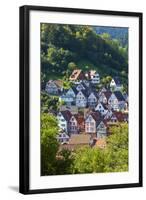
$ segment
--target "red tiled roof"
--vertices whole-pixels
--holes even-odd
[[[77,80],[79,76],[82,71],[83,70],[77,69],[73,71],[69,79],[72,80]]]
[[[61,111],[61,113],[67,122],[68,121],[69,121],[72,116],[71,112],[68,110],[64,110],[66,111]]]
[[[106,92],[102,92],[105,96],[107,99],[107,101],[110,97],[112,93],[111,91],[104,91]]]
[[[80,125],[84,123],[84,116],[79,114],[76,114],[74,115],[77,120],[78,124]]]
[[[113,113],[119,122],[121,122],[126,121],[124,120],[128,118],[128,114],[120,112],[113,112]]]
[[[90,113],[90,114],[93,118],[95,121],[99,121],[101,119],[101,115],[100,112],[97,111],[95,112]]]

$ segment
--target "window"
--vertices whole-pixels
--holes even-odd
[[[92,121],[92,117],[90,115],[89,117],[89,121]]]
[[[101,124],[100,127],[103,128],[104,128],[104,124]]]
[[[93,132],[94,130],[94,128],[90,128],[90,131]]]

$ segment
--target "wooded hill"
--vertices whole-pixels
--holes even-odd
[[[119,42],[121,46],[126,48],[128,45],[128,28],[120,27],[107,27],[109,28],[105,27],[102,27],[98,26],[100,27],[94,27],[95,32],[100,35],[104,34],[105,33],[110,34],[108,35],[112,38],[110,39],[117,40],[119,41],[117,42]]]
[[[48,24],[41,24],[41,71],[43,76],[44,74],[46,79],[50,78],[53,79],[63,78],[65,76],[72,70],[75,68],[79,68],[85,71],[92,69],[96,69],[101,76],[111,75],[112,76],[120,76],[124,81],[127,80],[128,68],[128,50],[127,46],[122,47],[120,41],[112,39],[109,34],[104,33],[99,35],[95,31],[95,27],[89,26],[70,25]]]

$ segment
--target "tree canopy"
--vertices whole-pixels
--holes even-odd
[[[44,114],[41,117],[41,128],[42,126],[41,133],[41,174],[44,175],[71,174],[90,173],[113,172],[119,172],[128,171],[128,124],[124,123],[119,123],[118,126],[114,126],[110,128],[110,135],[106,139],[106,144],[105,148],[100,148],[95,146],[91,148],[92,147],[86,146],[88,147],[82,147],[74,151],[74,153],[67,149],[63,149],[59,152],[59,144],[56,138],[58,131],[57,120],[52,115]]]
[[[57,121],[54,116],[46,114],[42,114],[41,117],[41,172],[43,175],[54,174],[56,173],[55,168],[56,154],[58,150],[59,145],[57,141],[56,137],[58,133],[58,125]]]
[[[119,75],[124,70],[127,76],[128,71],[127,56],[128,51],[126,46],[122,47],[117,39],[111,39],[110,35],[106,33],[102,35],[96,34],[94,27],[90,26],[69,25],[53,24],[41,24],[41,60],[42,72],[46,74],[47,77],[52,77],[56,76],[56,78],[63,77],[67,70],[71,70],[78,66],[84,70],[86,70],[86,66],[88,66],[88,69],[95,69],[102,75],[107,75],[114,76]]]

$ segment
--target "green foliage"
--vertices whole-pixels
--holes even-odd
[[[59,152],[58,156],[60,156],[60,159],[57,159],[56,162],[56,174],[60,174],[58,175],[63,174],[61,175],[66,174],[70,174],[72,173],[71,169],[72,171],[73,158],[70,150],[65,149],[61,149],[63,150]]]
[[[84,70],[94,69],[98,70],[103,75],[108,75],[114,76],[119,75],[121,71],[125,70],[127,75],[127,52],[128,52],[126,47],[121,47],[117,39],[112,40],[108,34],[104,34],[100,36],[94,32],[93,27],[89,26],[64,25],[50,24],[41,24],[41,62],[42,72],[46,74],[46,77],[50,77],[55,75],[60,77],[64,75],[68,77],[69,73],[76,68],[76,64],[83,63],[85,64],[80,67]]]
[[[109,28],[103,27],[94,27],[95,32],[100,35],[106,34],[110,35],[110,38],[113,39],[117,39],[119,41],[120,45],[120,46],[125,47],[128,43],[128,28],[116,27],[117,28],[113,27],[107,27]]]
[[[57,141],[56,137],[58,133],[58,125],[57,120],[54,116],[46,114],[42,114],[41,117],[41,174],[44,175],[55,174],[56,172],[55,168],[56,158],[56,154],[58,150],[59,145]]]
[[[110,135],[107,139],[107,144],[108,144],[106,149],[105,150],[105,171],[108,172],[113,172],[128,171],[128,125],[126,124],[119,124],[119,126],[117,127],[112,127],[110,131],[112,132],[111,137]]]
[[[57,96],[49,95],[45,92],[41,92],[41,112],[44,113],[48,113],[50,111],[55,111],[55,112],[59,111],[60,106],[65,104],[64,103],[64,102],[59,100],[59,97]]]
[[[76,70],[77,66],[74,62],[70,62],[69,64],[68,62],[68,68],[71,73],[75,68]]]
[[[53,46],[49,48],[48,49],[47,59],[50,64],[51,64],[52,68],[51,67],[52,72],[62,73],[66,70],[66,66],[67,66],[69,61],[74,57],[74,55],[71,51],[67,50],[66,50],[63,48],[57,48]]]
[[[69,150],[65,149],[58,151],[59,144],[56,139],[58,132],[58,127],[56,118],[54,116],[46,114],[42,114],[41,119],[41,171],[42,175],[68,174],[87,173],[115,172],[119,172],[128,171],[128,126],[125,122],[124,124],[120,123],[118,126],[113,126],[110,130],[111,135],[106,138],[107,144],[105,148],[101,149],[97,147],[84,147],[80,148],[73,152]]]
[[[87,173],[102,172],[104,167],[103,162],[104,157],[103,156],[103,151],[97,148],[83,147],[75,152],[74,162],[73,169],[73,173]]]
[[[107,145],[105,149],[94,148],[86,147],[79,149],[75,152],[74,160],[72,168],[73,173],[92,173],[97,172],[95,173],[104,172],[117,172],[128,171],[128,125],[126,124],[119,124],[119,126],[113,127],[110,130],[111,134],[107,139]]]
[[[107,87],[107,89],[110,85],[110,81],[111,83],[112,77],[110,76],[105,76],[107,77],[103,77],[101,80],[101,87]]]
[[[68,89],[72,87],[73,85],[73,83],[68,81],[69,80],[63,82],[63,87],[64,89]]]
[[[56,138],[58,134],[59,129],[57,120],[53,115],[43,114],[41,116],[41,175],[50,175],[63,174],[67,174],[71,173],[71,167],[73,160],[70,151],[64,149],[58,153],[59,149],[59,144]],[[57,156],[61,157],[61,159],[58,159]]]

